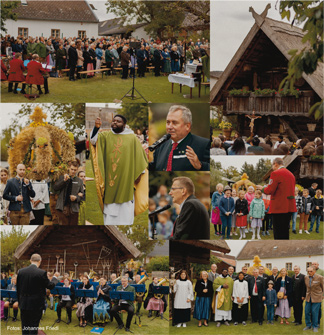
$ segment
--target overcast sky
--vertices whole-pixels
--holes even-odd
[[[226,67],[250,30],[255,22],[252,13],[248,12],[251,5],[257,13],[261,14],[269,2],[271,4],[271,8],[268,12],[267,17],[277,20],[282,21],[278,8],[279,6],[275,10],[276,2],[267,0],[261,1],[234,1],[228,0],[224,1],[216,0],[211,0],[211,30],[210,34],[211,48],[211,71],[223,71]],[[287,20],[283,22],[288,22]]]
[[[100,21],[105,21],[103,20],[111,19],[115,17],[115,15],[111,13],[107,14],[106,5],[105,6],[106,0],[98,1],[94,1],[88,0],[88,3],[93,5],[95,8],[94,12]]]

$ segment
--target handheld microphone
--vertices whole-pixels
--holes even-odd
[[[170,139],[171,135],[169,134],[167,134],[163,136],[157,141],[150,146],[149,147],[148,149],[152,152],[159,146],[163,143],[169,139]]]
[[[161,208],[157,209],[154,211],[150,213],[149,212],[149,216],[153,216],[159,213],[169,209],[170,207],[171,209],[171,205],[169,204]]]

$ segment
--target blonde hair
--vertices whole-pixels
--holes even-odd
[[[203,274],[206,274],[208,278],[208,272],[206,271],[201,271],[200,275],[200,279],[202,279]]]
[[[216,186],[216,190],[218,190],[219,186],[222,186],[224,189],[224,185],[222,183],[218,183]]]
[[[288,276],[288,270],[286,268],[282,268],[279,272],[278,278],[282,278],[282,275],[281,273],[284,269],[286,272],[286,276]]]
[[[238,193],[239,197],[242,193],[244,195],[247,193],[243,190],[240,190]]]

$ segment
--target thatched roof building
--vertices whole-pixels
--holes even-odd
[[[314,118],[308,114],[310,108],[314,103],[323,99],[323,73],[324,67],[323,63],[319,63],[315,72],[311,75],[305,75],[294,84],[300,93],[300,97],[290,96],[281,96],[273,93],[268,96],[257,95],[256,89],[267,89],[278,90],[280,83],[287,76],[288,62],[290,58],[289,51],[295,48],[299,50],[305,47],[301,40],[305,34],[300,28],[293,27],[289,24],[274,20],[266,17],[270,5],[268,5],[264,12],[259,15],[250,7],[255,23],[211,91],[210,100],[212,105],[223,105],[224,115],[233,114],[238,115],[238,127],[241,134],[249,136],[250,132],[248,125],[250,120],[245,115],[251,115],[254,109],[255,114],[263,118],[255,120],[254,134],[261,136],[272,134],[279,134],[288,135],[293,142],[298,138],[310,136],[313,140],[316,136],[321,136],[323,127],[319,121],[314,131],[310,133],[308,124],[316,124]],[[240,90],[245,88],[252,93],[245,95],[229,95],[232,89]]]
[[[103,264],[110,263],[110,271],[117,271],[120,263],[129,259],[135,259],[139,257],[141,253],[126,236],[122,233],[114,226],[38,226],[15,251],[14,257],[23,260],[29,260],[32,253],[39,253],[42,257],[42,261],[41,268],[52,271],[57,269],[61,272],[75,271],[75,262],[77,262],[77,273],[88,272],[92,270],[99,272],[104,270]],[[58,264],[60,260],[64,262],[65,257],[65,269]],[[105,266],[105,273],[107,274],[108,270]]]

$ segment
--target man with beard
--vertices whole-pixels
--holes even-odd
[[[35,197],[35,192],[30,181],[25,177],[26,168],[24,164],[18,164],[16,170],[17,176],[8,180],[5,188],[3,194],[3,199],[10,201],[9,207],[11,224],[14,225],[28,225],[30,221],[30,212],[32,209],[30,199]]]
[[[145,170],[148,165],[146,153],[132,130],[126,127],[127,119],[122,115],[118,114],[114,116],[111,126],[111,131],[98,132],[102,124],[100,117],[95,120],[95,126],[90,135],[92,164],[96,181],[97,193],[100,205],[103,212],[105,225],[129,225],[133,224],[134,216],[144,212],[148,207],[148,174]],[[134,194],[134,188],[138,195]]]
[[[228,276],[228,270],[223,268],[222,274],[216,278],[213,284],[214,291],[216,291],[215,304],[215,316],[214,320],[217,321],[217,327],[221,327],[221,321],[224,321],[225,326],[229,326],[228,321],[232,321],[232,299],[231,299],[233,291],[233,286],[234,282],[233,279]]]
[[[300,271],[300,266],[296,265],[295,267],[294,265],[294,271],[295,275],[292,278],[293,291],[292,294],[293,302],[294,318],[295,318],[294,322],[296,326],[302,324],[303,304],[306,295],[305,276],[306,275],[301,274]]]

